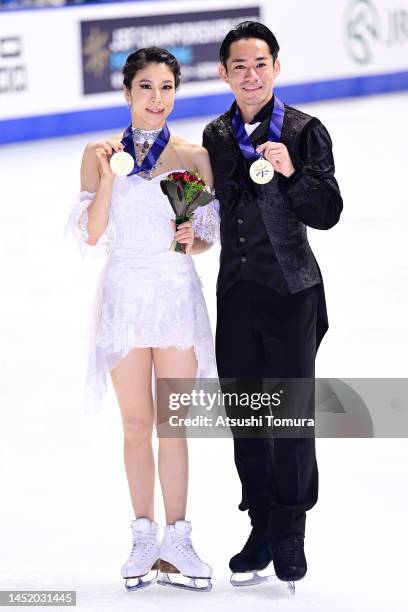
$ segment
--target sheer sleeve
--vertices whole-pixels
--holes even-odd
[[[93,246],[87,243],[89,236],[87,229],[88,221],[88,215],[87,211],[88,207],[92,202],[95,196],[95,193],[83,191],[78,194],[77,200],[72,203],[64,232],[65,237],[71,233],[75,239],[79,248],[82,257],[103,257],[110,254],[114,242],[115,234],[114,223],[110,213],[108,224],[104,232],[98,241],[96,245]]]
[[[194,233],[196,237],[206,242],[211,243],[219,242],[220,230],[219,201],[215,199],[206,205],[199,207],[194,211],[193,224]]]

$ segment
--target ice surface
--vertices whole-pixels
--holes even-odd
[[[121,419],[111,390],[102,416],[85,415],[80,408],[84,333],[101,262],[83,262],[73,241],[62,238],[68,206],[79,189],[78,172],[83,145],[97,134],[6,146],[0,149],[1,187],[0,258],[1,266],[0,339],[1,378],[0,475],[2,490],[0,533],[0,589],[75,589],[80,610],[188,610],[258,610],[300,610],[395,611],[405,609],[405,562],[407,542],[407,449],[406,440],[319,440],[317,446],[320,475],[320,500],[308,516],[306,546],[309,571],[292,598],[284,585],[266,584],[246,590],[229,586],[228,559],[240,549],[248,534],[248,517],[236,509],[240,496],[230,440],[190,440],[191,458],[188,517],[193,523],[194,542],[201,557],[214,566],[214,588],[210,594],[187,593],[155,586],[137,593],[126,593],[119,571],[130,550],[132,513],[123,465]],[[407,208],[406,167],[408,93],[379,97],[301,106],[324,122],[333,138],[337,177],[344,197],[344,211],[339,224],[328,232],[309,230],[309,237],[324,276],[330,325],[317,357],[317,375],[333,377],[403,377],[407,375]],[[213,326],[215,322],[215,283],[219,252],[215,248],[195,259],[203,279]],[[169,123],[173,132],[200,143],[202,127],[211,118]],[[157,489],[157,518],[163,526],[162,499]]]

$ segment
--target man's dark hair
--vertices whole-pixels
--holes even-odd
[[[141,48],[129,55],[123,68],[123,83],[128,90],[130,90],[133,79],[138,71],[146,67],[152,63],[162,63],[168,66],[171,70],[174,76],[175,86],[175,90],[179,87],[181,78],[180,71],[180,65],[176,58],[168,51],[164,49],[156,47]]]
[[[239,40],[244,39],[255,38],[263,40],[268,44],[274,63],[278,56],[278,53],[280,48],[275,36],[268,27],[261,23],[253,21],[245,21],[240,23],[232,30],[228,32],[221,45],[219,54],[220,56],[220,61],[226,69],[231,44]]]

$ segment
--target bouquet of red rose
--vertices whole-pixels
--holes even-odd
[[[212,201],[215,197],[208,186],[202,179],[197,171],[186,171],[184,172],[172,172],[164,179],[160,181],[161,188],[163,192],[168,198],[176,217],[176,228],[180,224],[194,218],[194,212],[198,207],[206,205]],[[169,250],[185,253],[185,245],[173,240]]]

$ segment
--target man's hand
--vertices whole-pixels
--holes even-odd
[[[263,153],[264,157],[271,163],[274,168],[274,170],[282,174],[288,178],[296,171],[294,167],[287,148],[283,143],[271,142],[269,141],[259,146],[255,149],[259,153]]]

